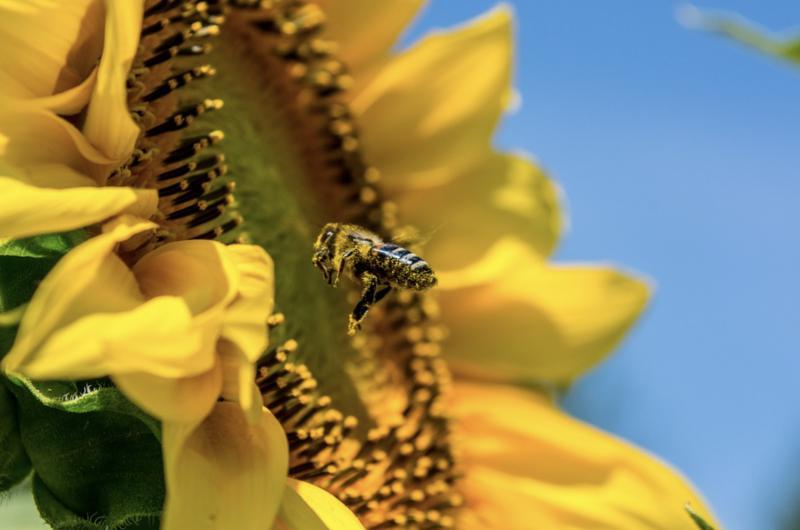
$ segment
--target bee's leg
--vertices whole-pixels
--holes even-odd
[[[339,278],[343,272],[345,266],[350,257],[355,253],[355,249],[351,249],[346,252],[342,255],[337,269],[332,274],[328,283],[334,287],[338,285]]]
[[[371,305],[375,302],[376,292],[379,285],[378,277],[374,274],[369,272],[363,272],[360,277],[363,286],[362,295],[360,299],[349,316],[348,335],[354,335],[360,328],[360,324],[364,319]]]
[[[383,284],[377,289],[372,303],[375,304],[382,300],[391,290],[391,286],[387,284]]]

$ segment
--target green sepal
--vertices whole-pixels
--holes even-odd
[[[72,413],[105,412],[111,412],[128,415],[138,419],[150,430],[158,441],[161,437],[161,430],[160,423],[130,402],[123,394],[106,379],[80,382],[68,381],[32,381],[22,376],[8,376],[12,382],[27,389],[33,397],[45,406]]]
[[[165,493],[158,423],[126,400],[118,390],[102,380],[85,383],[52,382],[36,383],[16,377],[7,384],[17,400],[21,439],[35,471],[34,493],[40,514],[54,528],[74,529],[157,528]]]
[[[5,491],[18,483],[31,472],[31,464],[23,445],[18,426],[15,401],[12,393],[0,383],[0,449],[0,491]]]

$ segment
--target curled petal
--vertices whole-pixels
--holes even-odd
[[[143,372],[122,373],[112,378],[119,389],[132,401],[148,413],[165,422],[186,422],[199,421],[210,413],[220,394],[222,387],[222,369],[218,362],[212,369],[197,375],[177,378],[167,378]]]
[[[0,4],[0,40],[3,44],[3,52],[0,56],[0,93],[3,97],[34,104],[60,112],[75,112],[87,103],[94,77],[92,73],[103,43],[102,26],[103,9],[100,0],[73,0],[66,2],[50,0],[6,0]]]
[[[250,363],[255,362],[263,353],[267,346],[266,322],[274,307],[274,266],[271,258],[261,247],[254,245],[230,245],[225,248],[228,257],[237,270],[239,278],[237,294],[230,304],[225,313],[222,336],[235,344]]]
[[[236,344],[251,362],[257,360],[266,347],[266,322],[274,304],[274,277],[272,261],[262,248],[252,245],[233,245],[227,246],[215,241],[191,240],[166,244],[147,254],[134,266],[133,271],[144,294],[149,297],[165,295],[179,296],[186,300],[193,314],[205,319],[219,319],[222,326],[222,336]]]
[[[592,367],[617,345],[646,306],[650,290],[646,282],[608,267],[590,266],[550,265],[527,246],[513,239],[504,239],[497,243],[480,262],[461,270],[440,274],[442,314],[452,332],[448,349],[454,369],[488,378],[511,380],[568,383]]]
[[[271,527],[279,508],[288,470],[288,445],[281,424],[263,407],[257,423],[250,423],[238,405],[220,401],[201,424],[165,422],[163,434],[164,460],[166,474],[167,494],[161,530],[182,530],[186,529],[209,530],[263,530]]]
[[[262,404],[261,395],[254,383],[256,376],[255,365],[242,352],[242,350],[228,340],[222,339],[217,344],[217,351],[220,361],[222,376],[221,396],[225,400],[238,403],[246,413],[251,420],[258,418]]]
[[[90,98],[96,82],[97,71],[95,68],[81,83],[71,88],[50,96],[35,99],[27,101],[23,104],[43,109],[62,115],[71,115],[78,114],[87,104]]]
[[[69,187],[59,183],[59,175],[50,173],[43,176],[38,175],[37,167],[49,165],[63,165],[80,174],[92,177],[97,185],[104,185],[108,174],[107,169],[112,160],[99,151],[69,122],[45,110],[27,107],[18,107],[12,108],[0,102],[0,154],[4,166],[12,166],[29,179],[27,183],[43,187],[60,188]]]
[[[22,320],[14,345],[3,361],[6,370],[19,372],[32,378],[55,379],[84,379],[112,374],[145,372],[166,377],[195,376],[213,367],[213,350],[201,348],[201,338],[192,324],[192,317],[184,301],[178,297],[163,296],[146,300],[138,288],[135,277],[113,250],[117,244],[154,227],[151,223],[124,216],[109,226],[107,231],[74,248],[59,262],[42,282],[34,295]]]
[[[134,265],[133,271],[144,296],[151,297],[168,295],[180,297],[185,300],[193,315],[207,318],[222,319],[221,315],[238,293],[239,275],[233,262],[229,259],[226,247],[219,242],[207,240],[186,240],[166,244],[147,254]]]
[[[455,417],[455,440],[459,445],[465,472],[462,487],[466,502],[457,527],[469,530],[481,528],[538,529],[588,528],[610,530],[633,528],[645,530],[695,530],[683,508],[688,501],[705,516],[709,513],[703,501],[685,479],[665,464],[624,442],[569,417],[558,410],[544,398],[529,392],[499,385],[455,384],[450,411]]]
[[[131,154],[140,130],[131,117],[127,104],[126,80],[138,47],[143,13],[143,0],[120,1],[116,0],[104,0],[106,12],[104,44],[102,56],[98,68],[97,79],[89,106],[83,130],[86,137],[117,165],[128,159]]]
[[[31,186],[18,179],[0,175],[0,237],[17,238],[75,229],[97,223],[118,213],[135,209],[141,212],[152,211],[157,203],[157,193],[153,190],[143,190],[119,187],[96,187],[91,179],[78,174],[66,166],[52,166],[36,171],[37,177],[83,184],[78,187],[59,189]],[[47,173],[53,177],[44,177]]]
[[[199,349],[197,338],[189,334],[190,315],[180,299],[162,297],[151,300],[117,313],[105,314],[94,312],[79,316],[76,320],[55,330],[34,349],[30,351],[21,365],[16,366],[13,360],[7,360],[7,368],[24,374],[33,379],[85,379],[145,370],[167,377],[180,377],[203,369],[203,364],[193,365],[194,358],[205,362],[197,353]],[[31,342],[19,341],[20,351]],[[9,356],[16,351],[13,347]]]
[[[461,29],[428,37],[413,48],[390,60],[352,102],[352,108],[362,124],[362,138],[367,161],[380,169],[388,189],[394,192],[420,183],[445,182],[460,176],[489,153],[491,136],[509,97],[512,47],[510,12],[501,8]]]
[[[351,510],[335,497],[326,491],[311,484],[293,479],[288,479],[280,509],[273,530],[363,530],[363,526]]]
[[[182,298],[187,303],[204,338],[204,348],[214,349],[221,361],[223,398],[240,403],[243,408],[251,412],[251,417],[258,414],[261,405],[258,397],[253,395],[254,364],[267,347],[267,329],[266,322],[274,304],[273,262],[262,248],[251,245],[223,245],[217,242],[201,240],[169,243],[144,256],[132,269],[145,296],[173,296]]]

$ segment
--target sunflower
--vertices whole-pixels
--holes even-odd
[[[510,100],[511,15],[502,8],[458,30],[431,35],[402,54],[391,50],[396,38],[423,4],[417,0],[117,1],[37,2],[5,1],[0,19],[2,98],[0,106],[0,237],[8,238],[5,255],[30,256],[31,237],[80,228],[80,243],[59,260],[20,311],[19,331],[3,363],[14,405],[4,418],[19,417],[22,461],[32,463],[37,504],[51,526],[122,526],[182,528],[692,528],[682,504],[703,505],[683,479],[648,455],[561,414],[544,389],[565,386],[612,349],[641,312],[648,296],[646,283],[607,267],[555,266],[547,262],[562,228],[556,187],[532,160],[491,149],[491,136]],[[347,300],[323,283],[308,262],[316,228],[331,220],[361,225],[390,241],[410,232],[408,221],[436,231],[426,253],[442,271],[441,305],[432,293],[396,292],[376,307],[353,340],[346,337]],[[153,465],[153,453],[163,456],[165,490]],[[66,394],[54,380],[80,381]]]

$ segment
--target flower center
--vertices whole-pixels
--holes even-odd
[[[407,527],[432,528],[453,526],[452,510],[462,502],[453,487],[457,475],[448,436],[448,422],[439,400],[449,381],[447,367],[438,355],[444,331],[436,321],[437,305],[428,294],[405,292],[390,295],[371,312],[365,330],[349,342],[344,329],[349,308],[340,291],[331,290],[310,264],[311,244],[318,228],[327,221],[359,223],[388,240],[396,233],[395,207],[382,199],[377,170],[364,162],[356,127],[343,96],[350,82],[345,66],[333,56],[335,46],[321,37],[325,14],[314,4],[296,0],[217,2],[154,0],[147,3],[139,53],[129,78],[129,107],[143,131],[132,159],[112,176],[113,184],[157,188],[160,196],[157,234],[135,253],[174,240],[211,237],[224,242],[252,240],[270,252],[276,264],[276,303],[282,312],[270,318],[271,342],[280,345],[268,351],[260,362],[257,381],[266,405],[283,424],[290,445],[290,475],[322,486],[348,504],[368,528]],[[215,36],[213,49],[206,40]]]

